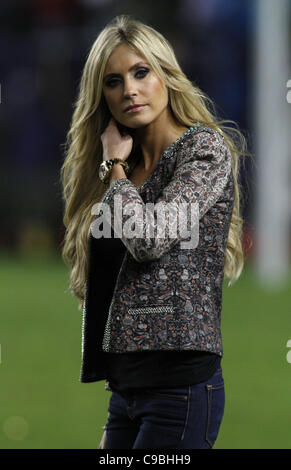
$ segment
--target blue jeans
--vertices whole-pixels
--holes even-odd
[[[208,449],[212,447],[217,437],[224,413],[225,399],[224,381],[221,366],[211,378],[204,382],[180,387],[154,388],[145,389],[140,393],[132,393],[112,391],[109,403],[107,424],[103,427],[106,431],[105,449]]]

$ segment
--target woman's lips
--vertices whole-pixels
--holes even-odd
[[[139,105],[141,106],[136,106],[127,110],[128,111],[124,111],[127,113],[131,113],[139,111],[145,108],[147,106],[145,105]]]

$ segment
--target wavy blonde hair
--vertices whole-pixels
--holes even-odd
[[[83,307],[88,266],[88,237],[94,216],[91,212],[92,205],[100,201],[108,187],[101,182],[98,176],[99,166],[103,159],[103,151],[100,137],[109,122],[110,114],[102,92],[103,76],[108,58],[115,48],[122,44],[126,44],[145,57],[156,74],[161,78],[168,88],[170,109],[177,122],[184,126],[190,127],[197,121],[213,128],[223,135],[231,151],[233,158],[232,162],[234,181],[234,204],[225,257],[225,275],[229,280],[228,285],[232,285],[238,278],[243,270],[244,258],[242,243],[242,234],[243,220],[240,213],[241,189],[238,182],[239,164],[239,157],[247,154],[246,149],[246,139],[233,121],[216,119],[215,106],[211,99],[189,80],[180,68],[171,45],[161,34],[148,25],[144,24],[128,15],[121,15],[114,18],[99,34],[88,55],[80,81],[78,96],[74,104],[74,111],[64,147],[65,158],[61,170],[61,179],[65,208],[63,220],[66,229],[62,251],[63,260],[71,268],[69,289],[79,300],[79,310]],[[135,142],[128,161],[131,162],[137,161]],[[231,122],[236,128],[224,125]]]

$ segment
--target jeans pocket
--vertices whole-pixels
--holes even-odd
[[[170,400],[175,400],[183,402],[187,402],[188,400],[188,393],[183,390],[179,394],[176,388],[176,392],[170,389],[161,389],[161,388],[157,390],[151,389],[145,389],[144,392],[145,394],[150,395],[154,397],[164,398]]]
[[[211,447],[213,447],[218,435],[219,430],[222,420],[224,412],[225,402],[225,393],[224,382],[213,385],[213,384],[206,384],[207,394],[207,419],[206,436],[206,440]]]

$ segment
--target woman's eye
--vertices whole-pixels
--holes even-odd
[[[111,87],[112,89],[115,85],[116,80],[109,80],[107,83],[106,81],[106,85]]]
[[[116,85],[116,81],[119,81],[116,79],[112,79],[108,81],[107,80],[106,85],[110,87],[114,87]]]
[[[150,69],[140,69],[135,73],[136,78],[143,78],[148,74],[149,70]],[[112,88],[116,86],[117,83],[118,85],[119,80],[118,78],[114,78],[109,80],[106,82],[106,85]]]
[[[140,74],[142,74],[141,78],[142,78],[147,75],[147,73],[150,71],[147,69],[141,69],[137,71],[136,75],[139,75],[140,78]]]

